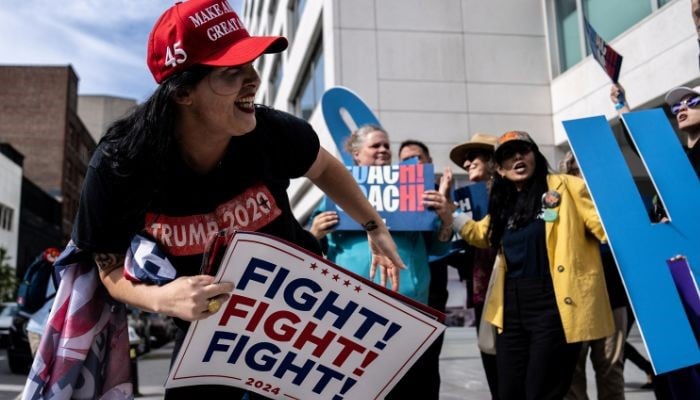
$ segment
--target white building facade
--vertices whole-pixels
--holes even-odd
[[[20,209],[22,181],[22,167],[2,153],[0,153],[0,246],[6,250],[7,264],[15,268],[17,267],[17,259]]]
[[[662,106],[665,92],[675,86],[700,84],[697,39],[690,11],[690,0],[447,0],[426,2],[418,0],[244,0],[241,13],[252,35],[285,35],[291,40],[287,52],[262,57],[256,62],[262,81],[257,101],[295,114],[310,121],[319,134],[323,146],[333,152],[337,151],[322,118],[318,101],[325,90],[334,86],[348,86],[369,105],[391,136],[394,160],[398,162],[398,144],[405,139],[418,139],[429,145],[437,172],[448,166],[461,173],[447,156],[451,147],[478,132],[497,134],[514,129],[529,131],[554,168],[568,147],[561,121],[602,114],[619,126],[609,95],[610,81],[596,61],[587,55],[583,32],[584,15],[609,44],[624,56],[620,78],[632,109]],[[290,195],[296,216],[303,219],[322,196],[307,180],[299,179],[290,186]],[[643,176],[640,163],[630,160],[636,177]]]

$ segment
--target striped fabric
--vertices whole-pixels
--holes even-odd
[[[125,305],[111,298],[101,282],[91,252],[79,250],[71,241],[54,264],[56,272],[61,278],[53,307],[24,389],[22,399],[133,399],[126,311]],[[129,280],[162,285],[175,277],[175,270],[154,242],[137,235],[133,239],[126,256],[125,275]]]

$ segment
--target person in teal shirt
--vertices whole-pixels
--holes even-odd
[[[431,274],[428,261],[430,256],[440,256],[446,254],[450,249],[453,233],[451,225],[452,221],[451,204],[445,195],[449,190],[449,183],[441,180],[440,190],[428,190],[423,193],[422,200],[424,208],[433,210],[436,214],[433,231],[392,231],[391,235],[398,249],[399,255],[407,267],[399,276],[399,293],[426,305],[428,301]],[[374,273],[371,269],[371,254],[367,241],[367,235],[360,231],[332,231],[339,221],[336,211],[325,211],[325,200],[312,214],[312,224],[309,230],[324,246],[324,251],[329,260],[348,270],[366,278],[375,279]],[[439,400],[439,347],[436,351],[426,351],[407,372],[387,396],[388,400],[415,398],[426,400]],[[392,156],[387,132],[377,125],[364,125],[352,133],[345,145],[345,150],[351,154],[356,165],[390,165]],[[431,163],[427,149],[406,146],[401,151],[401,159],[411,158],[410,151],[414,151],[419,163]],[[427,385],[428,376],[437,375],[437,384]]]
[[[399,293],[427,305],[430,280],[428,257],[442,255],[448,252],[453,233],[450,225],[452,221],[448,198],[438,190],[428,190],[423,193],[422,201],[425,208],[432,209],[437,215],[433,231],[420,232],[408,231],[397,231],[390,233],[398,248],[399,255],[408,268],[401,272],[399,282]],[[325,211],[325,200],[312,214],[312,224],[309,230],[318,239],[325,242],[324,249],[329,260],[359,275],[370,279],[375,278],[371,270],[371,253],[367,243],[367,235],[360,231],[331,232],[338,222],[338,214],[334,211]],[[356,165],[390,165],[392,158],[388,134],[383,128],[370,124],[361,127],[353,132],[345,144],[345,150],[351,154]],[[419,162],[425,162],[419,156]]]

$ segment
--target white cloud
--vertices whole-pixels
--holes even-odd
[[[79,94],[102,94],[134,98],[144,100],[152,91],[156,85],[146,65],[146,45],[149,32],[160,14],[176,1],[170,0],[2,0],[0,11],[0,64],[11,65],[72,65],[80,79]],[[240,10],[242,1],[230,1],[234,9]]]

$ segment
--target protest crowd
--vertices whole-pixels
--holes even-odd
[[[245,314],[233,306],[239,282],[216,281],[214,277],[217,245],[226,246],[232,232],[220,232],[227,227],[262,233],[290,242],[307,253],[340,266],[382,293],[392,290],[407,298],[407,304],[422,304],[445,313],[447,270],[454,267],[469,284],[469,304],[475,311],[475,321],[484,373],[492,399],[587,399],[585,370],[589,356],[594,369],[598,399],[624,399],[624,370],[634,361],[649,377],[645,385],[657,399],[700,399],[700,364],[656,375],[649,361],[625,340],[636,319],[608,242],[604,226],[574,153],[570,151],[555,170],[539,149],[535,134],[516,126],[505,132],[464,132],[465,142],[453,144],[449,157],[483,197],[481,216],[460,206],[451,167],[433,174],[430,148],[418,140],[408,140],[393,150],[389,131],[378,123],[355,126],[341,148],[354,162],[346,167],[321,145],[312,125],[292,115],[253,103],[261,80],[251,63],[262,54],[284,52],[288,40],[279,36],[249,36],[238,17],[225,1],[191,0],[168,8],[152,29],[148,45],[148,67],[159,86],[146,101],[110,127],[92,157],[82,192],[71,242],[55,263],[63,275],[51,314],[22,398],[71,398],[86,373],[96,382],[85,398],[129,398],[129,377],[120,357],[123,304],[175,318],[178,327],[173,358],[189,347],[187,332],[196,323],[216,316],[221,308],[233,320]],[[387,399],[439,399],[441,335],[436,333],[384,394]],[[700,178],[700,88],[674,87],[664,97],[686,140],[682,145],[695,172]],[[262,391],[212,383],[169,387],[164,398],[267,398]],[[326,195],[306,221],[296,221],[286,190],[291,179],[306,177]],[[395,211],[411,221],[414,210],[428,217],[425,227],[396,232],[383,212]],[[360,175],[379,182],[416,178],[393,191],[386,189],[376,193],[357,184]],[[630,111],[624,88],[615,76],[610,91],[611,104],[621,116]],[[670,223],[662,201],[656,196],[648,211],[654,223]],[[293,301],[280,286],[290,272],[288,266],[269,281],[268,293],[283,293],[288,304]],[[84,320],[69,312],[82,292],[93,294],[83,301],[94,315]],[[79,363],[59,350],[71,343],[88,355]],[[327,295],[321,305],[342,320],[344,314]],[[344,393],[363,377],[358,372],[337,392]],[[392,325],[380,315],[365,318],[368,324]],[[263,282],[263,271],[247,274],[247,282]],[[293,365],[297,377],[310,373],[311,367]],[[324,369],[324,385],[332,384],[337,375]],[[361,345],[345,344],[346,358]],[[306,332],[314,343],[332,340]],[[263,307],[245,317],[262,318]],[[417,196],[411,197],[417,181],[422,187]],[[85,330],[95,335],[85,346]],[[300,287],[321,291],[308,281]],[[108,342],[99,352],[93,343]],[[356,228],[342,228],[348,218]]]

